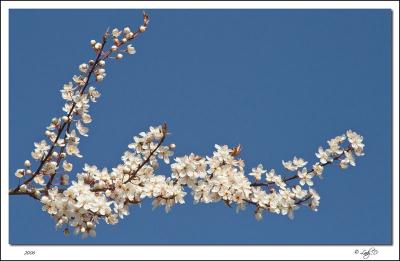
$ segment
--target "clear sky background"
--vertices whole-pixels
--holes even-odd
[[[222,203],[193,205],[189,194],[186,198],[188,204],[176,206],[167,215],[162,207],[152,211],[150,201],[146,200],[142,207],[131,207],[131,214],[114,226],[101,223],[97,229],[97,237],[84,240],[71,234],[67,237],[55,229],[55,223],[49,215],[41,210],[41,204],[28,197],[10,197],[10,244],[375,244],[392,244],[391,107],[392,103],[391,84],[391,24],[392,14],[390,10],[148,10],[151,20],[148,30],[134,44],[138,53],[107,65],[107,77],[99,87],[102,95],[97,103],[91,105],[92,121],[88,138],[82,137],[80,148],[84,158],[75,162],[75,171],[80,171],[84,162],[110,168],[117,165],[133,136],[149,127],[167,122],[171,133],[167,141],[177,143],[176,156],[194,152],[201,155],[211,155],[214,144],[243,145],[241,157],[245,160],[247,172],[260,162],[268,169],[274,168],[283,173],[281,161],[300,155],[311,163],[317,161],[314,154],[320,145],[326,146],[326,140],[351,129],[363,134],[366,145],[366,156],[359,158],[356,167],[342,170],[335,166],[326,167],[325,180],[316,180],[316,188],[321,196],[321,205],[317,214],[304,207],[296,213],[295,219],[267,213],[259,223],[254,219],[252,206],[239,214]],[[88,41],[100,38],[107,27],[134,27],[141,22],[141,10],[10,10],[10,186],[16,186],[15,169],[21,168],[33,149],[33,142],[43,139],[45,128],[53,117],[62,115],[62,101],[59,90],[77,71],[78,65],[94,56]],[[160,174],[169,174],[165,167]]]

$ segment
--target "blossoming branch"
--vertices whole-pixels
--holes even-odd
[[[215,145],[215,150],[211,156],[201,156],[193,153],[175,158],[171,164],[170,159],[176,146],[175,144],[164,145],[168,132],[166,124],[156,127],[150,127],[149,131],[143,132],[136,136],[121,157],[122,162],[110,170],[86,164],[81,172],[76,174],[76,179],[70,183],[69,178],[74,165],[66,159],[70,157],[82,157],[79,150],[80,136],[88,136],[88,125],[92,120],[89,111],[90,102],[95,102],[101,96],[95,85],[103,81],[106,75],[106,61],[111,59],[120,60],[127,54],[135,54],[135,49],[130,42],[146,31],[149,21],[149,16],[143,12],[143,23],[133,32],[128,26],[121,31],[116,28],[111,31],[107,30],[100,42],[91,39],[90,43],[95,53],[94,59],[79,65],[80,75],[73,75],[72,82],[65,83],[60,93],[65,102],[63,109],[66,115],[52,119],[45,132],[46,139],[34,143],[35,147],[31,154],[38,166],[33,172],[31,160],[26,160],[23,167],[14,173],[20,180],[20,185],[10,190],[9,195],[27,195],[41,202],[43,211],[47,212],[54,218],[57,228],[64,228],[64,233],[69,234],[69,227],[73,227],[76,234],[95,236],[96,225],[102,220],[109,224],[115,224],[125,216],[129,215],[129,205],[141,204],[144,199],[151,198],[153,207],[164,206],[167,212],[176,204],[184,204],[186,195],[190,192],[195,203],[213,203],[222,201],[229,207],[236,206],[236,211],[244,210],[247,205],[253,206],[255,218],[259,220],[267,212],[294,217],[294,211],[301,206],[306,206],[315,211],[319,208],[320,196],[313,187],[315,176],[322,178],[325,167],[337,162],[341,169],[356,165],[355,157],[364,155],[363,137],[350,130],[343,134],[328,140],[328,148],[319,147],[316,154],[317,160],[311,167],[307,167],[308,162],[297,156],[291,160],[282,162],[284,169],[292,174],[284,175],[273,169],[267,170],[260,164],[252,169],[246,176],[244,161],[239,158],[241,145],[231,148],[226,145]],[[156,174],[160,163],[170,164],[171,173],[169,177]]]

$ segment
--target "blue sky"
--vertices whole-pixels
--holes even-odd
[[[315,185],[321,196],[321,205],[317,214],[305,208],[298,211],[294,220],[268,213],[260,223],[254,219],[251,207],[239,214],[222,203],[192,205],[189,195],[185,205],[177,206],[167,215],[162,208],[151,211],[151,201],[147,201],[140,207],[131,207],[131,215],[114,226],[99,224],[96,237],[83,240],[73,235],[65,237],[61,231],[56,231],[54,222],[48,214],[41,211],[41,205],[28,197],[10,197],[10,244],[375,244],[392,244],[391,107],[392,103],[391,30],[392,12],[383,10],[147,10],[152,18],[147,32],[134,43],[138,53],[118,62],[107,63],[107,79],[99,86],[102,95],[97,103],[91,106],[92,121],[88,138],[82,138],[80,148],[84,158],[74,162],[77,171],[86,163],[110,168],[118,164],[132,137],[150,126],[167,122],[171,133],[167,141],[177,143],[176,156],[194,152],[201,155],[212,154],[214,144],[243,145],[242,155],[248,171],[259,163],[282,172],[281,161],[300,156],[311,162],[317,161],[314,154],[320,145],[326,145],[326,140],[351,129],[363,134],[366,145],[366,156],[359,158],[356,167],[344,170],[332,165],[326,169],[325,179]],[[107,27],[137,26],[141,21],[141,10],[10,10],[10,187],[16,184],[14,173],[30,155],[34,142],[43,139],[43,133],[51,118],[62,114],[62,100],[58,91],[77,71],[77,66],[94,56],[88,43],[92,39],[99,39]],[[168,174],[168,168],[162,168],[160,174]]]

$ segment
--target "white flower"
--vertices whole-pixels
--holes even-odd
[[[295,195],[297,199],[301,199],[305,197],[307,195],[307,191],[302,189],[302,187],[298,185],[297,185],[293,188],[292,189],[292,190]]]
[[[322,179],[322,175],[324,168],[321,164],[317,163],[313,165],[313,171],[318,177]]]
[[[363,137],[355,132],[348,130],[346,133],[347,136],[349,141],[357,156],[364,156],[363,149],[365,145],[361,142],[363,141]]]
[[[72,101],[72,98],[74,93],[73,86],[72,82],[70,82],[66,84],[65,83],[62,90],[60,90],[61,94],[63,99],[70,101]]]
[[[286,184],[282,179],[280,175],[278,175],[274,177],[273,181],[276,185],[282,189],[285,189],[286,188]]]
[[[24,165],[26,168],[30,168],[31,164],[32,163],[28,160],[25,160]]]
[[[104,75],[100,74],[99,74],[97,75],[96,76],[96,81],[102,81],[104,79]]]
[[[340,167],[344,169],[346,169],[347,168],[349,164],[353,166],[356,166],[355,160],[353,155],[351,151],[345,151],[344,154],[345,154],[345,158],[344,159],[340,161]]]
[[[331,156],[331,150],[329,149],[325,150],[324,151],[322,147],[320,147],[319,146],[318,153],[314,154],[321,160],[319,161],[323,164],[334,161],[333,160],[333,158]]]
[[[19,178],[22,178],[24,176],[25,172],[25,170],[23,169],[17,169],[16,173],[15,171],[15,176]]]
[[[309,186],[313,186],[312,176],[312,172],[310,173],[309,174],[306,168],[304,168],[300,171],[298,171],[298,174],[297,174],[300,179],[300,185],[302,185],[302,186],[306,184]]]
[[[76,128],[80,134],[84,136],[88,136],[88,134],[87,134],[89,130],[89,129],[82,124],[80,120],[78,120],[76,124]]]
[[[79,70],[84,73],[86,73],[88,69],[89,68],[87,64],[83,63],[84,64],[79,65]]]
[[[63,162],[63,169],[68,172],[72,171],[73,167],[73,164],[68,162],[65,160]]]
[[[301,158],[294,157],[293,161],[293,165],[297,167],[297,168],[301,168],[305,166],[305,164],[306,166],[308,162]]]
[[[299,168],[303,167],[309,162],[303,161],[305,160],[301,158],[297,158],[296,155],[293,159],[293,161],[288,161],[286,162],[282,160],[282,163],[285,168],[290,171],[295,171]]]
[[[35,176],[34,181],[36,183],[42,185],[46,184],[45,183],[44,179],[42,174],[38,174],[40,175]]]
[[[261,180],[262,175],[267,172],[267,171],[263,169],[263,165],[261,164],[260,164],[256,167],[258,168],[252,168],[252,172],[248,175],[253,176],[254,176],[254,177],[257,181]]]
[[[116,59],[122,59],[123,57],[124,56],[120,53],[119,52],[116,56]]]
[[[281,214],[284,215],[288,214],[289,219],[294,219],[294,211],[298,209],[299,207],[296,205],[294,200],[290,199],[286,199],[281,202]]]
[[[295,165],[293,165],[292,161],[288,161],[286,162],[282,160],[282,163],[284,167],[285,168],[290,171],[294,171],[298,169],[297,168]]]
[[[97,43],[94,45],[94,49],[99,50],[102,48],[102,44],[101,43]]]
[[[126,47],[128,48],[126,49],[128,53],[132,55],[136,53],[136,51],[134,47],[130,44]]]
[[[66,141],[70,144],[76,145],[80,143],[79,142],[80,138],[76,135],[76,131],[74,130],[71,131],[66,133]]]
[[[50,148],[50,147],[45,140],[43,140],[38,143],[35,142],[34,145],[36,147],[34,151],[31,154],[33,158],[38,160],[45,156]]]
[[[186,184],[191,179],[204,178],[206,175],[206,168],[205,159],[191,153],[189,156],[175,158],[175,163],[171,164],[172,177],[181,180],[182,184]]]
[[[330,147],[331,152],[334,154],[339,155],[343,153],[343,150],[340,145],[343,141],[344,136],[337,136],[337,137],[328,141],[328,143]]]
[[[79,76],[75,75],[74,75],[72,79],[74,82],[80,86],[84,86],[86,83],[87,77],[84,77],[80,75]]]
[[[68,144],[66,147],[66,153],[69,155],[74,155],[78,157],[82,157],[81,153],[80,155],[80,151],[79,149],[76,145]]]
[[[317,211],[317,207],[319,206],[320,197],[318,193],[313,189],[310,188],[309,191],[312,200],[310,204],[310,208],[315,211]]]
[[[120,36],[121,32],[118,28],[114,28],[112,31],[112,35],[114,38],[118,38]]]
[[[92,102],[96,102],[96,100],[99,96],[100,98],[100,93],[97,91],[95,87],[91,86],[90,88],[89,86],[88,95],[89,97]]]
[[[43,166],[42,168],[42,172],[46,174],[54,174],[57,168],[57,162],[53,161],[49,161],[51,162],[46,162]]]
[[[274,182],[276,177],[275,171],[276,170],[272,169],[267,173],[266,178],[267,182]]]
[[[252,197],[252,201],[260,206],[265,208],[268,203],[267,196],[266,192],[258,187],[257,188],[253,190]]]

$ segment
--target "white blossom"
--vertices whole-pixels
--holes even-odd
[[[18,178],[22,178],[24,176],[25,172],[25,170],[23,169],[17,169],[16,173],[15,171],[15,176]]]
[[[306,184],[309,186],[313,186],[314,182],[313,184],[312,177],[313,177],[312,173],[313,172],[309,173],[306,168],[304,168],[300,171],[298,171],[298,174],[297,174],[300,179],[300,185],[302,185],[302,186]]]
[[[44,157],[47,153],[50,148],[50,147],[45,140],[43,140],[38,143],[36,142],[34,143],[35,149],[31,154],[34,159],[38,160]]]
[[[68,162],[65,160],[63,162],[63,169],[68,172],[72,171],[73,167],[73,164]]]
[[[317,151],[316,156],[321,160],[319,161],[323,164],[325,164],[329,162],[333,161],[333,157],[332,159],[331,154],[332,153],[330,149],[326,149],[325,151],[322,147],[319,147],[318,152]]]
[[[84,63],[79,66],[79,70],[84,73],[87,73],[89,66],[85,63]]]
[[[136,52],[135,48],[130,44],[127,46],[127,52],[132,55],[133,54],[137,53]]]
[[[268,171],[264,170],[262,164],[260,164],[256,167],[258,168],[252,168],[252,172],[249,175],[254,177],[256,180],[261,180],[263,174],[267,172]]]
[[[121,32],[118,28],[114,28],[112,31],[112,35],[114,38],[118,38],[120,36]]]

